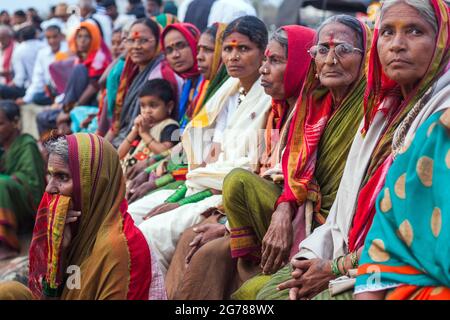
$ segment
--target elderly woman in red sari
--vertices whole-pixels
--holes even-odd
[[[79,299],[91,300],[106,299],[135,299],[144,300],[165,298],[165,293],[162,276],[156,265],[143,234],[135,227],[133,221],[127,212],[127,202],[125,198],[125,182],[117,153],[109,142],[97,136],[89,134],[77,134],[57,137],[45,142],[49,155],[48,167],[49,181],[37,214],[29,256],[30,264],[28,298],[43,299],[53,298],[66,300]],[[4,296],[6,290],[22,294],[28,290],[23,285],[9,283],[0,287],[0,297]]]
[[[368,86],[366,93],[365,118],[353,142],[337,195],[325,224],[318,228],[300,244],[300,251],[292,261],[294,271],[273,279],[259,294],[259,298],[268,297],[277,290],[290,289],[289,295],[291,299],[311,298],[327,288],[329,281],[347,273],[349,269],[356,268],[369,229],[376,211],[375,206],[377,197],[382,189],[392,161],[414,135],[420,125],[425,122],[430,115],[448,107],[449,61],[449,31],[448,8],[443,0],[393,0],[384,2],[379,23],[376,28],[370,56]],[[330,298],[329,292],[325,292],[316,298]],[[406,180],[399,180],[400,187]],[[351,292],[345,296],[351,299]]]

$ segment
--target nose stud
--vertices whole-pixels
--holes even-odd
[[[334,65],[338,64],[337,63],[337,61],[335,57],[334,56],[333,61]]]

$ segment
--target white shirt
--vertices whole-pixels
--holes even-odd
[[[13,53],[12,60],[12,66],[14,73],[14,77],[13,81],[16,86],[21,87],[27,88],[31,83],[34,67],[37,57],[39,50],[45,46],[45,43],[40,40],[34,39],[25,41],[16,46]]]
[[[216,22],[227,23],[227,24],[236,19],[242,16],[249,15],[256,16],[256,9],[252,6],[248,0],[216,0],[212,6],[208,19],[208,26],[210,26]],[[186,0],[181,3],[178,9],[178,19],[183,22],[189,5],[193,0]]]
[[[130,24],[136,20],[137,20],[135,16],[133,15],[119,14],[115,21],[113,22],[114,30],[121,29],[125,28],[126,27]]]
[[[55,61],[55,53],[52,52],[51,47],[47,45],[38,52],[35,65],[34,67],[31,85],[29,86],[23,99],[25,103],[31,103],[34,95],[40,92],[44,92],[45,86],[51,83],[51,78],[49,70],[49,65]],[[60,51],[67,51],[68,47],[66,42],[62,42],[60,47]]]

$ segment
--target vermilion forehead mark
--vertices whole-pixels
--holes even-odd
[[[133,38],[137,38],[140,37],[140,32],[134,32],[132,35]]]
[[[328,43],[330,47],[335,45],[334,36],[335,38],[334,33],[331,33],[330,38]]]
[[[266,57],[269,57],[271,55],[271,51],[268,49],[266,49],[265,54]]]

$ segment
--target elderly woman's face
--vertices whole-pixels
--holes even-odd
[[[172,29],[165,35],[164,39],[165,55],[168,62],[170,66],[174,71],[178,73],[182,73],[186,72],[191,69],[194,65],[195,60],[191,49],[188,42],[181,32],[177,30]]]
[[[150,28],[143,24],[140,23],[133,26],[130,31],[126,40],[128,52],[132,61],[136,64],[140,66],[146,66],[154,57],[156,52],[157,44],[156,39],[153,33]]]
[[[222,60],[226,66],[229,75],[234,78],[244,79],[253,76],[256,72],[257,74],[262,62],[264,55],[263,51],[253,42],[247,36],[237,32],[233,32],[223,40]]]
[[[211,81],[212,66],[214,58],[215,41],[212,36],[206,33],[203,33],[200,38],[198,44],[198,50],[197,58],[199,71],[203,74],[204,78]]]
[[[425,74],[431,61],[435,45],[435,39],[436,35],[431,25],[421,17],[420,13],[414,8],[404,3],[400,3],[386,10],[380,25],[379,36],[377,44],[377,48],[380,60],[383,70],[388,77],[402,86],[414,86]]]
[[[285,96],[284,77],[286,69],[287,64],[287,60],[286,51],[279,42],[275,40],[271,40],[268,44],[265,54],[264,62],[259,70],[260,74],[262,75],[261,80],[261,84],[265,90],[266,94],[270,95],[273,99],[281,100],[286,98]]]
[[[363,56],[360,51],[356,51],[340,56],[336,54],[335,47],[341,44],[357,47],[357,37],[354,31],[345,25],[338,23],[330,23],[320,31],[318,45],[325,47],[329,49],[328,54],[317,54],[315,61],[316,68],[321,84],[331,90],[345,90],[354,82],[359,78],[360,72],[360,67],[362,62]]]
[[[58,194],[71,197],[73,190],[73,182],[70,170],[68,164],[59,156],[53,153],[50,153],[48,161],[48,177],[47,175],[48,182],[45,192],[52,194]]]

